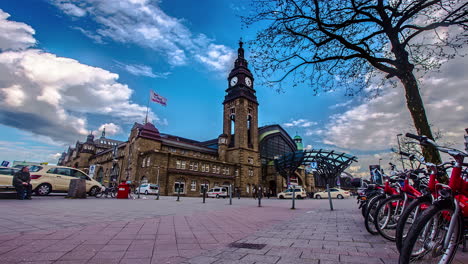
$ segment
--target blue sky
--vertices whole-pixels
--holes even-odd
[[[161,132],[203,141],[217,137],[222,131],[222,103],[227,85],[227,74],[231,70],[240,37],[247,41],[253,39],[258,28],[242,29],[239,16],[251,11],[248,7],[249,0],[168,0],[164,1],[134,0],[111,1],[103,0],[17,0],[0,2],[0,71],[5,70],[0,75],[0,160],[56,161],[56,155],[78,140],[84,140],[89,130],[97,134],[104,125],[109,137],[120,140],[126,140],[133,123],[143,121],[150,89],[169,99],[167,108],[154,103],[150,105],[151,118]],[[303,137],[305,145],[342,150],[360,157],[362,161],[357,171],[365,171],[367,161],[373,163],[380,157],[391,160],[387,150],[396,145],[395,134],[409,130],[411,124],[399,88],[390,89],[378,100],[348,97],[341,91],[314,96],[309,87],[289,87],[286,82],[284,91],[279,93],[256,82],[256,87],[259,104],[259,125],[280,124],[293,136],[297,133]],[[465,117],[455,118],[449,122],[442,117],[446,108],[435,105],[429,111],[439,128],[453,136],[454,141],[463,134],[459,131],[467,122]],[[447,78],[443,72],[427,78],[428,91],[441,79]],[[448,97],[447,105],[461,106],[460,113],[467,113],[461,104],[463,97],[454,102]],[[446,67],[467,66],[466,60],[459,59]],[[457,75],[460,88],[466,81],[465,77]],[[253,49],[246,46],[247,59]],[[430,98],[437,94],[428,92],[424,97]]]

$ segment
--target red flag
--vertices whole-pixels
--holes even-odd
[[[167,104],[167,99],[159,95],[153,91],[151,89],[150,94],[151,101],[158,103],[164,106],[168,105]]]

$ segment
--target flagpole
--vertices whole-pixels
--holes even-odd
[[[147,122],[148,114],[149,110],[149,106],[150,98],[149,96],[148,98],[147,105],[147,109],[145,119],[145,125]],[[151,89],[150,91],[150,95],[151,97]]]

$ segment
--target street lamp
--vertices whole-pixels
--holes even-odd
[[[397,140],[400,154],[400,158],[402,165],[403,170],[405,170],[403,159],[401,151],[401,147],[399,137],[403,135],[400,133],[401,134],[397,134]]]

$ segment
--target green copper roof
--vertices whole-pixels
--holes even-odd
[[[296,139],[303,139],[298,135],[297,135],[293,138]]]

